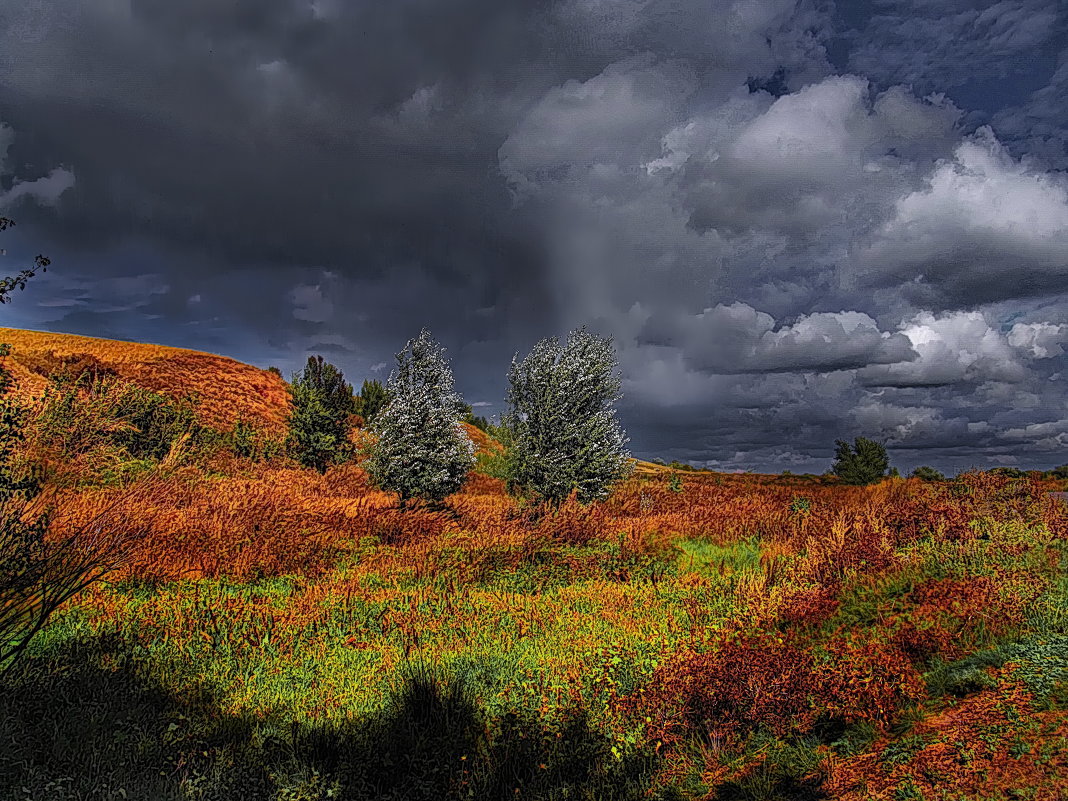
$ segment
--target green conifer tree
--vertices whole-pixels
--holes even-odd
[[[376,379],[364,381],[357,401],[357,412],[363,417],[365,425],[371,425],[377,416],[387,403],[388,397],[385,386]]]
[[[349,415],[355,411],[356,404],[351,385],[345,383],[342,371],[319,356],[311,356],[302,372],[294,375],[290,386],[293,403],[289,424],[290,442],[294,457],[303,465],[324,472],[331,465],[342,461],[350,455],[349,432]]]
[[[461,488],[475,462],[474,446],[460,422],[463,412],[463,403],[459,395],[453,391],[454,377],[441,347],[425,329],[397,355],[397,369],[390,377],[386,388],[387,404],[375,417],[371,429],[376,441],[369,447],[365,467],[378,487],[384,490],[397,493],[403,506],[415,498],[438,502]]]

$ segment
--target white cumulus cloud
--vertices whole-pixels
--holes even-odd
[[[935,296],[962,295],[978,302],[1033,295],[1068,286],[1068,180],[1056,174],[1038,171],[1008,155],[988,127],[959,144],[952,159],[941,162],[928,178],[925,187],[898,198],[892,218],[878,229],[872,241],[858,249],[858,259],[872,281],[912,281],[928,286]]]

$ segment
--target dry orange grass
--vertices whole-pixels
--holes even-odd
[[[18,391],[24,397],[39,397],[47,385],[47,375],[74,366],[115,375],[145,388],[177,399],[191,393],[196,396],[198,413],[201,423],[227,431],[240,419],[266,433],[284,434],[289,410],[289,396],[283,380],[277,374],[218,355],[158,345],[0,327],[0,341],[12,345],[12,357],[7,361]]]
[[[394,499],[369,487],[362,469],[344,465],[325,476],[310,471],[282,468],[262,468],[255,477],[207,477],[194,468],[180,468],[135,496],[126,488],[87,489],[68,493],[59,504],[66,519],[92,519],[123,501],[128,514],[111,522],[114,528],[134,544],[125,571],[130,575],[155,581],[227,575],[240,579],[294,572],[314,576],[326,570],[338,557],[338,549],[375,531],[375,525],[390,514]]]
[[[651,462],[636,459],[634,462],[634,473],[638,475],[656,475],[671,471],[667,466]]]
[[[491,453],[501,450],[502,446],[480,429],[467,423],[463,423],[464,430],[475,446],[477,453]]]
[[[789,605],[817,617],[825,602],[823,596],[768,598],[767,588],[787,578],[834,591],[850,569],[882,570],[890,564],[893,545],[914,538],[922,527],[930,527],[941,490],[901,480],[876,487],[815,486],[805,491],[812,508],[801,513],[790,508],[797,488],[758,483],[722,483],[713,475],[688,475],[684,493],[671,492],[663,480],[635,477],[620,487],[607,502],[586,507],[569,501],[553,515],[540,515],[506,495],[502,481],[478,474],[441,509],[398,509],[396,496],[373,489],[363,468],[351,463],[333,468],[324,475],[291,468],[273,467],[226,477],[205,477],[192,468],[183,469],[132,511],[132,526],[142,533],[142,559],[132,572],[148,577],[276,575],[287,572],[319,574],[342,547],[368,540],[392,546],[378,555],[398,570],[415,567],[420,575],[446,573],[468,580],[505,563],[512,566],[559,549],[611,541],[636,554],[668,550],[675,540],[697,538],[724,544],[753,537],[762,541],[764,573],[751,590],[767,602],[772,618]],[[117,490],[74,492],[65,499],[68,513],[89,516]],[[788,576],[782,575],[782,559],[803,552],[803,557],[792,560]],[[373,559],[363,568],[374,571],[386,566]]]
[[[683,492],[673,492],[665,475],[631,477],[607,501],[585,507],[569,501],[552,515],[508,496],[501,481],[477,474],[443,505],[398,507],[396,497],[373,489],[363,468],[351,463],[319,473],[271,465],[226,476],[177,467],[162,485],[135,497],[126,488],[67,490],[59,507],[70,519],[86,519],[120,499],[129,517],[116,521],[124,541],[135,541],[126,577],[161,581],[228,576],[240,581],[284,574],[300,576],[280,604],[254,587],[242,595],[197,595],[209,582],[160,594],[139,607],[126,595],[110,592],[90,596],[93,614],[116,622],[136,613],[139,643],[188,650],[220,665],[215,648],[276,670],[289,661],[319,659],[323,672],[358,669],[369,683],[401,669],[412,653],[434,660],[457,654],[530,654],[506,684],[509,702],[533,704],[544,721],[566,708],[588,708],[618,736],[639,736],[663,758],[654,782],[666,785],[697,775],[710,787],[726,788],[775,768],[772,748],[746,751],[754,731],[783,739],[822,737],[824,723],[871,726],[872,748],[850,757],[816,745],[823,796],[847,801],[900,798],[911,767],[928,771],[914,782],[928,797],[947,786],[977,797],[988,777],[994,790],[1033,785],[1041,799],[1063,798],[1065,758],[1042,753],[1044,739],[1065,737],[1063,714],[1034,713],[1034,701],[1006,669],[993,672],[998,686],[959,702],[931,697],[922,676],[932,658],[954,660],[1024,626],[1024,612],[1060,569],[1056,560],[1039,576],[1032,562],[999,565],[1012,541],[985,548],[986,530],[968,520],[1025,521],[1060,518],[1040,482],[974,474],[948,485],[896,479],[871,487],[686,473]],[[343,709],[342,690],[314,689],[301,715],[329,717]],[[961,553],[960,574],[945,575],[916,561],[921,540],[951,568]],[[927,704],[929,713],[905,738],[890,726]],[[634,664],[633,688],[616,685],[617,664]],[[1049,730],[1037,735],[1018,729],[1016,718],[1037,719]],[[252,688],[232,710],[259,703]],[[964,745],[974,751],[966,765],[957,759]],[[357,669],[351,650],[369,651]],[[273,656],[265,655],[264,632],[270,632]],[[972,558],[996,550],[988,565]]]
[[[916,753],[909,759],[887,759],[885,749],[893,741],[884,737],[871,751],[848,759],[829,754],[827,779],[823,788],[830,797],[846,801],[891,801],[903,797],[899,789],[905,781],[915,788],[914,798],[936,798],[950,787],[958,798],[1027,798],[1039,801],[1062,801],[1065,797],[1064,777],[1068,768],[1068,752],[1054,747],[1048,755],[1041,755],[1043,741],[1055,743],[1068,735],[1068,726],[1061,712],[1035,712],[1034,699],[1006,667],[987,671],[997,679],[997,686],[949,703],[928,718],[915,724],[910,732],[916,743]],[[1039,731],[1031,742],[1018,741],[1016,754],[1009,752],[1022,717]]]

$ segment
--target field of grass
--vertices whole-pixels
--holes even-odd
[[[637,475],[604,503],[541,515],[506,495],[501,482],[479,475],[440,509],[400,510],[352,464],[317,473],[235,460],[224,469],[175,467],[162,484],[69,488],[60,503],[67,520],[112,507],[139,542],[133,563],[64,607],[0,687],[0,799],[887,799],[1064,799],[1068,786],[1068,506],[1046,496],[1056,485],[975,472],[945,484],[896,479],[861,489],[802,479],[683,473],[678,492],[665,472]]]

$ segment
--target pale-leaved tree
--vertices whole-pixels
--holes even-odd
[[[629,441],[616,418],[615,404],[620,398],[621,383],[612,341],[582,328],[572,332],[563,345],[554,337],[541,340],[521,362],[516,355],[509,374],[508,401],[510,408],[504,420],[512,436],[509,485],[530,497],[558,505],[574,491],[579,501],[585,503],[607,497],[613,484],[627,475],[632,464],[625,444]]]
[[[364,465],[373,480],[381,489],[397,493],[403,505],[415,498],[438,502],[461,488],[474,464],[474,446],[460,422],[464,409],[462,398],[453,390],[454,378],[441,347],[425,329],[397,355],[397,368],[389,378],[386,389],[387,403],[374,418],[370,429],[374,441],[368,448],[368,458]]]

